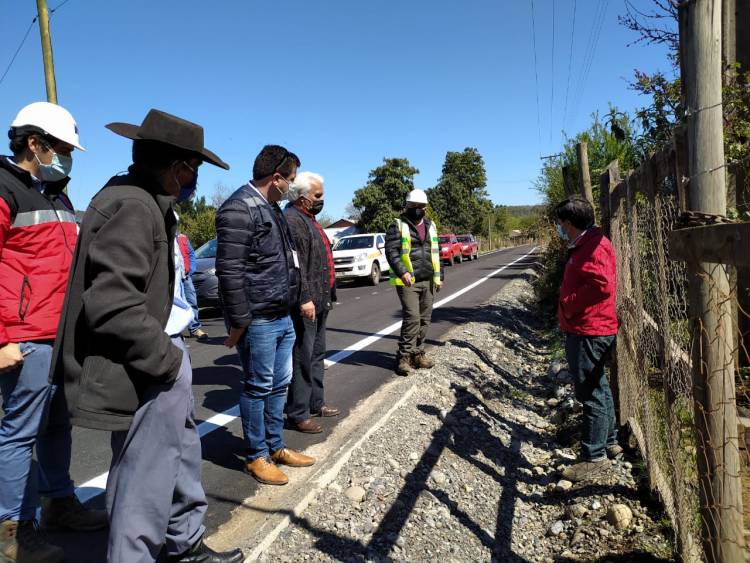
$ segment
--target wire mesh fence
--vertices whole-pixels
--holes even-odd
[[[745,427],[750,441],[750,355],[743,342],[749,342],[750,315],[738,305],[737,295],[748,291],[746,276],[737,276],[730,263],[747,248],[724,252],[723,257],[703,261],[670,240],[685,227],[698,226],[685,224],[687,192],[684,145],[677,140],[673,146],[655,155],[621,182],[613,165],[602,176],[600,199],[603,225],[608,229],[618,259],[618,285],[617,306],[621,324],[612,374],[620,424],[629,427],[645,460],[651,487],[658,490],[674,530],[677,547],[683,561],[734,561],[744,542],[743,498],[740,471],[746,472],[750,454],[745,445]],[[750,510],[744,516],[750,525]]]

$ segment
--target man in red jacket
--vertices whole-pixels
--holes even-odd
[[[611,243],[594,223],[594,209],[586,199],[572,196],[555,207],[556,227],[562,239],[569,241],[569,255],[565,268],[558,306],[558,316],[561,328],[567,338],[565,346],[569,372],[573,378],[576,396],[583,406],[581,461],[565,469],[562,476],[574,482],[594,477],[609,467],[608,457],[614,457],[623,451],[617,443],[614,404],[604,365],[609,359],[618,328],[615,299],[616,295],[616,259]]]
[[[85,509],[77,500],[69,473],[71,453],[71,431],[64,398],[48,381],[53,343],[56,335],[77,236],[74,210],[64,191],[72,164],[71,152],[80,146],[77,126],[71,114],[60,106],[44,101],[23,107],[11,125],[9,133],[12,156],[0,156],[0,392],[3,402],[3,415],[0,421],[0,561],[39,563],[52,563],[63,560],[63,550],[45,541],[34,523],[38,503],[37,492],[43,496],[42,528],[78,531],[96,530],[107,526],[106,512]],[[38,464],[31,463],[35,444]]]

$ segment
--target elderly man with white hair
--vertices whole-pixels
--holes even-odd
[[[335,273],[330,243],[322,227],[315,219],[324,206],[324,180],[320,175],[310,172],[302,172],[297,175],[288,195],[289,203],[284,212],[299,256],[301,284],[300,309],[291,313],[296,333],[296,340],[293,351],[293,375],[286,406],[287,421],[290,428],[306,433],[320,433],[324,428],[312,418],[316,416],[327,417],[339,415],[340,410],[324,403],[324,359],[326,351],[326,320],[335,298]]]

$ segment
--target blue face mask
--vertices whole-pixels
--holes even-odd
[[[72,157],[58,154],[53,152],[52,159],[49,164],[43,164],[35,154],[35,157],[39,165],[39,171],[42,181],[51,182],[59,181],[69,176],[73,162]]]
[[[563,241],[567,241],[568,240],[568,236],[559,223],[555,223],[556,229],[558,234]]]
[[[181,186],[179,194],[176,199],[177,203],[180,203],[188,200],[197,189],[198,174],[196,170],[193,170],[190,166],[185,163],[194,173],[194,178],[192,182],[187,185]]]

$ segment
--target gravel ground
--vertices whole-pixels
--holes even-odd
[[[437,366],[410,377],[404,383],[417,385],[412,395],[366,443],[352,455],[335,480],[314,499],[308,508],[278,538],[260,561],[425,561],[436,562],[481,561],[673,561],[671,543],[657,523],[661,515],[641,498],[633,473],[636,460],[614,460],[610,472],[595,483],[571,484],[560,479],[559,470],[575,458],[576,427],[581,413],[562,366],[550,351],[553,335],[544,331],[534,308],[528,277],[509,284],[466,323],[451,331],[442,345],[429,351]]]

